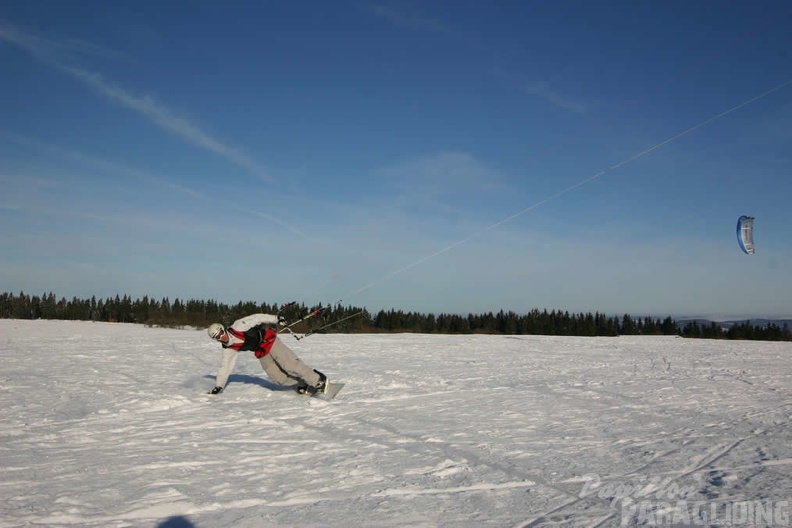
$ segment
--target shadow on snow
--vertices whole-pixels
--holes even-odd
[[[262,377],[243,374],[232,374],[229,378],[227,386],[236,383],[241,383],[255,385],[274,391],[289,391],[294,390],[290,387],[279,385]],[[216,376],[212,375],[205,375],[204,378],[214,380]]]

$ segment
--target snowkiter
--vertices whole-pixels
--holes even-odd
[[[208,327],[208,335],[221,343],[223,349],[222,364],[216,376],[215,386],[208,394],[218,394],[223,391],[234,368],[240,351],[252,351],[259,360],[268,377],[277,384],[294,388],[298,393],[313,395],[324,391],[326,384],[326,376],[302,362],[299,357],[278,338],[278,333],[271,327],[280,323],[277,315],[258,313],[241,318],[227,328],[219,323],[214,323]]]

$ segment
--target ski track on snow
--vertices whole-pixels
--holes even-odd
[[[2,357],[0,429],[0,526],[157,526],[169,520],[188,526],[352,525],[379,526],[619,526],[621,501],[586,485],[594,475],[603,486],[633,485],[664,478],[693,491],[690,500],[788,500],[790,496],[792,344],[690,340],[667,337],[582,338],[537,336],[315,335],[303,341],[286,340],[307,363],[348,384],[333,403],[299,397],[268,382],[254,358],[241,357],[227,390],[218,397],[206,396],[219,363],[219,349],[200,331],[86,322],[0,320],[0,353]]]

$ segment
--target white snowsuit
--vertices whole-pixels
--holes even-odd
[[[229,339],[228,343],[222,344],[223,348],[222,363],[216,377],[216,387],[224,388],[237,362],[239,351],[253,351],[270,379],[279,385],[290,386],[304,386],[317,387],[324,376],[301,361],[299,357],[279,339],[276,332],[271,328],[265,328],[265,325],[276,325],[279,319],[274,315],[260,313],[247,316],[236,321],[226,329]]]

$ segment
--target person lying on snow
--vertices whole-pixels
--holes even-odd
[[[313,395],[323,392],[326,386],[326,376],[302,362],[299,357],[278,338],[278,334],[270,325],[279,324],[279,318],[275,315],[259,313],[244,317],[234,322],[230,327],[226,328],[219,323],[214,323],[208,327],[208,335],[221,343],[223,351],[221,366],[216,376],[215,386],[208,394],[218,394],[223,391],[236,364],[239,351],[252,351],[259,360],[268,377],[277,384],[294,388],[298,393]]]

